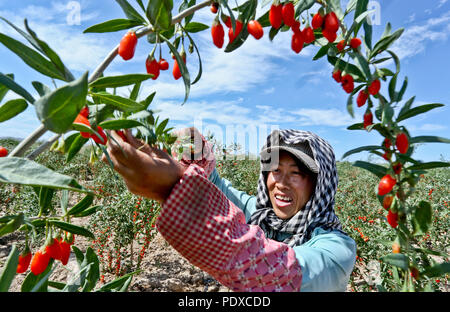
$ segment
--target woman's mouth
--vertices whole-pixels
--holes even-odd
[[[279,208],[282,208],[291,205],[293,201],[293,199],[287,196],[280,195],[276,195],[274,196],[276,204]]]

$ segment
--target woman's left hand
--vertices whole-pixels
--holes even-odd
[[[178,162],[165,152],[151,147],[139,140],[133,137],[130,131],[124,131],[127,139],[125,142],[114,130],[109,133],[115,140],[108,140],[107,147],[107,151],[116,171],[122,176],[130,192],[137,195],[156,200],[162,203],[167,199],[173,187],[180,179],[184,173],[184,169]],[[107,156],[103,154],[102,159],[105,163],[109,163]]]

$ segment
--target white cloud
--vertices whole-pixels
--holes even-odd
[[[438,5],[437,8],[439,8],[443,6],[448,0],[440,0]]]
[[[450,25],[450,11],[448,11],[439,17],[428,19],[424,25],[415,25],[405,29],[405,30],[401,37],[396,41],[392,47],[392,50],[402,59],[410,57],[423,52],[429,43],[430,42],[446,41],[448,37],[448,29]]]
[[[346,126],[355,122],[355,120],[346,112],[341,111],[337,109],[313,109],[306,108],[291,112],[294,114],[300,116],[300,121],[303,126],[331,126],[333,127]],[[355,116],[356,120],[361,117]]]
[[[82,33],[78,27],[67,24],[66,17],[67,14],[66,5],[60,2],[53,2],[49,5],[41,6],[33,5],[29,5],[17,11],[13,11],[4,10],[0,11],[1,15],[20,28],[24,29],[23,20],[26,16],[30,27],[38,36],[41,39],[49,44],[51,48],[55,50],[69,69],[83,72],[87,70],[91,71],[98,65],[114,46],[104,38],[97,36],[94,38]],[[23,41],[21,36],[10,27],[2,22],[0,25],[0,31]],[[81,14],[82,21],[89,19],[98,14],[85,12],[85,14]]]
[[[443,125],[437,124],[431,124],[427,123],[419,126],[411,125],[408,127],[410,131],[415,131],[419,132],[428,131],[440,131],[448,129],[446,128],[448,127]]]

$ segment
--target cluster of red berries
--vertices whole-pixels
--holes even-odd
[[[396,136],[395,141],[395,147],[399,153],[404,154],[408,151],[409,147],[409,140],[407,135],[403,132],[399,132]],[[394,151],[394,150],[391,149],[392,145],[392,143],[390,139],[389,138],[385,138],[383,142],[383,147],[384,151],[383,158],[388,161],[390,160]],[[393,169],[396,174],[400,174],[402,167],[401,163],[398,163],[398,162],[393,165]]]
[[[391,227],[396,228],[398,225],[398,212],[392,210],[392,204],[394,197],[389,194],[397,183],[397,180],[389,174],[386,174],[380,181],[378,187],[378,196],[384,196],[383,201],[383,208],[388,210],[387,220]],[[397,134],[395,142],[395,146],[399,153],[404,154],[409,150],[409,144],[408,137],[403,131]],[[386,153],[382,156],[389,161],[393,151],[391,149],[392,143],[390,139],[386,138],[384,139],[383,144]],[[395,174],[398,175],[400,174],[402,169],[402,164],[399,162],[395,162],[392,167]],[[402,196],[398,194],[397,192],[396,196]]]
[[[294,6],[292,2],[287,2],[283,4],[276,0],[272,4],[269,13],[269,19],[271,26],[275,29],[279,29],[283,24],[291,28],[293,32],[291,43],[291,48],[294,52],[298,54],[303,48],[304,44],[312,43],[315,39],[314,31],[309,24],[302,30],[300,30],[300,22],[297,20],[295,20],[295,11]]]
[[[153,55],[154,54],[151,54],[147,57],[146,62],[146,69],[148,74],[152,74],[153,75],[152,80],[155,80],[159,77],[160,71],[168,70],[169,66],[168,62],[163,58],[161,58],[158,62]]]
[[[85,138],[92,138],[95,142],[99,144],[106,145],[107,139],[107,137],[102,128],[103,127],[97,126],[97,132],[100,136],[99,138],[95,133],[84,132],[80,132],[81,136]],[[86,125],[86,126],[91,127],[90,123],[88,119],[89,114],[89,110],[88,106],[85,106],[80,112],[76,118],[74,122],[74,123]]]
[[[217,48],[221,49],[223,46],[225,38],[225,32],[223,26],[220,21],[217,15],[213,22],[211,28],[211,34],[213,43]],[[232,43],[235,39],[241,32],[243,28],[243,22],[239,18],[235,20],[235,30],[233,31],[232,23],[230,16],[223,14],[221,16],[224,23],[228,28],[228,33],[229,43]],[[255,39],[259,40],[263,36],[264,32],[262,27],[260,23],[255,20],[250,20],[247,25],[247,29],[248,33],[252,35]],[[217,10],[211,10],[213,13],[217,13]],[[213,8],[214,2],[212,6]]]
[[[66,265],[70,256],[71,250],[71,246],[74,242],[74,237],[72,234],[70,239],[64,239],[59,237],[53,238],[53,240],[42,248],[37,251],[33,256],[31,252],[28,247],[19,257],[18,265],[16,271],[18,273],[25,273],[28,269],[29,266],[31,271],[34,275],[38,275],[44,272],[48,266],[50,259],[60,260],[63,265]]]
[[[133,58],[135,51],[137,45],[138,39],[134,31],[130,31],[124,35],[120,42],[118,50],[118,54],[125,60],[129,60]],[[145,64],[147,73],[153,75],[152,79],[155,80],[159,77],[160,71],[168,70],[169,66],[168,62],[164,58],[160,58],[158,62],[154,57],[152,52],[147,58]],[[177,62],[175,59],[172,74],[176,81],[178,79],[182,76]],[[186,61],[186,54],[182,50],[180,54],[185,63]],[[173,55],[173,60],[175,58]]]

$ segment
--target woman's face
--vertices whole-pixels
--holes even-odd
[[[294,159],[289,152],[280,151],[279,165],[269,172],[267,179],[267,184],[269,195],[275,214],[282,219],[287,219],[293,216],[304,207],[310,198],[315,188],[315,182],[314,178],[305,172],[300,171]]]

